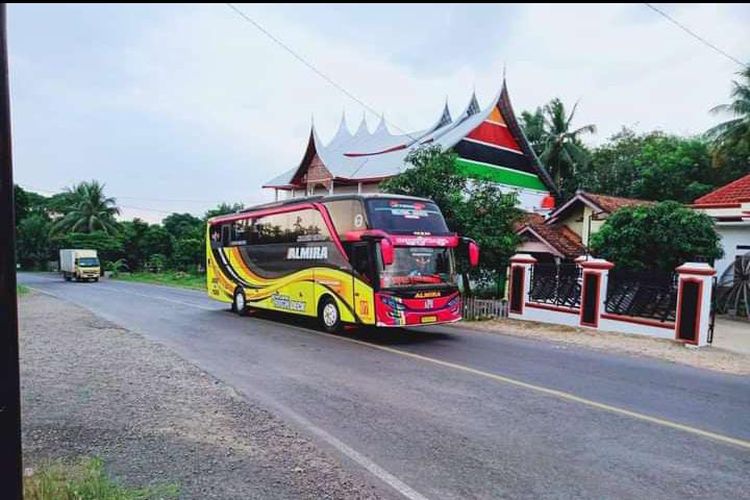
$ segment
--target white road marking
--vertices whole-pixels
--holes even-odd
[[[428,500],[427,498],[409,486],[404,482],[378,465],[366,456],[360,453],[337,438],[274,399],[264,395],[267,400],[294,420],[304,428],[317,436],[351,459],[379,479],[410,500]],[[99,285],[97,289],[105,289],[109,291],[126,293],[147,298],[166,301],[190,307],[197,307],[205,310],[216,311],[217,309],[203,306],[193,303],[176,300],[165,297],[145,294]],[[60,299],[64,298],[32,286],[28,286],[36,291]]]
[[[115,293],[124,293],[137,296],[170,302],[190,307],[194,307],[210,311],[216,311],[221,309],[209,307],[194,303],[173,299],[167,297],[151,295],[113,287],[109,287],[100,285],[96,289],[103,289]]]
[[[287,324],[282,325],[308,334],[310,333],[356,344],[458,370],[476,375],[496,381],[513,385],[562,399],[578,403],[612,413],[626,416],[670,428],[744,448],[750,449],[750,441],[723,435],[687,425],[633,411],[584,398],[571,393],[525,382],[512,378],[483,371],[466,366],[384,346],[370,343],[351,338]],[[126,293],[172,302],[192,307],[197,307],[208,310],[214,311],[217,310],[195,304],[157,296],[124,291]],[[280,323],[260,318],[252,318],[256,321],[262,321],[279,327]],[[111,288],[112,291],[123,291],[118,289]]]
[[[659,425],[679,430],[696,435],[745,448],[750,449],[750,441],[740,439],[708,431],[702,429],[606,404],[578,396],[574,394],[529,383],[476,369],[470,367],[380,345],[370,343],[355,339],[290,325],[284,324],[284,326],[308,333],[329,337],[335,339],[349,342],[403,356],[462,371],[500,382],[506,383],[566,400],[575,402],[613,413],[627,416]],[[252,318],[258,321],[263,321],[275,324],[280,324],[260,318]]]
[[[370,343],[351,338],[287,324],[283,324],[283,326],[310,334],[310,333],[356,344],[458,370],[476,375],[499,382],[505,383],[566,400],[571,401],[612,413],[622,415],[707,438],[748,449],[750,449],[750,441],[723,435],[687,425],[633,411],[584,398],[571,393],[525,382],[512,378],[483,371],[466,366],[384,346]],[[125,293],[172,302],[192,307],[197,307],[207,310],[215,311],[215,309],[195,304],[157,296],[125,291]],[[252,318],[256,321],[262,321],[279,327],[280,323],[260,318]],[[124,291],[117,289],[111,288],[112,291]]]
[[[261,392],[260,394],[267,403],[275,407],[280,411],[295,421],[303,428],[316,435],[361,466],[379,479],[387,484],[397,491],[403,496],[412,500],[427,500],[427,498],[409,486],[401,480],[378,465],[370,459],[355,450],[334,436],[314,424],[304,417],[300,415],[278,401]]]

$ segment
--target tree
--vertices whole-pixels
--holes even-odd
[[[113,198],[104,196],[104,185],[95,180],[88,182],[83,182],[65,190],[63,201],[70,204],[66,207],[60,207],[64,214],[51,228],[55,236],[65,232],[76,232],[89,233],[99,230],[107,234],[116,234],[118,227],[114,216],[120,213]]]
[[[240,211],[244,209],[244,204],[240,203],[235,203],[231,204],[225,203],[220,203],[216,208],[208,210],[205,215],[203,219],[208,219],[213,217],[235,213]]]
[[[579,185],[583,188],[596,193],[659,201],[670,200],[688,203],[722,184],[716,170],[711,168],[711,157],[707,143],[699,138],[685,138],[656,131],[638,135],[631,130],[624,128],[593,152],[589,168],[579,176]]]
[[[199,238],[204,229],[204,221],[188,213],[173,213],[162,220],[162,224],[165,230],[171,234],[175,239],[190,238]]]
[[[715,114],[732,114],[734,118],[713,127],[706,132],[707,139],[711,141],[712,165],[719,186],[750,173],[750,67],[738,73],[745,80],[740,82],[732,81],[733,88],[731,94],[733,101],[729,104],[725,104],[714,107],[711,112]]]
[[[185,271],[195,271],[205,260],[205,245],[202,245],[201,240],[196,238],[185,238],[176,240],[172,260],[176,268]]]
[[[144,238],[149,228],[149,224],[138,218],[135,218],[131,221],[126,221],[121,223],[121,230],[119,237],[124,253],[124,257],[130,270],[138,270],[144,267],[148,255],[144,249]]]
[[[155,254],[163,255],[167,259],[172,256],[174,245],[174,239],[161,225],[150,225],[143,235],[140,244],[142,252],[149,258]]]
[[[47,199],[43,196],[33,192],[27,191],[17,185],[14,185],[14,206],[16,223],[33,214],[40,214],[45,212]]]
[[[750,65],[738,73],[741,77],[741,82],[733,81],[731,94],[732,102],[728,104],[722,104],[712,108],[711,112],[715,114],[732,114],[734,118],[716,125],[707,131],[706,135],[713,141],[717,151],[725,151],[729,149],[741,148],[747,152],[750,148]]]
[[[123,256],[123,248],[121,242],[116,238],[102,230],[97,230],[86,233],[79,233],[75,232],[66,234],[55,238],[52,242],[56,252],[63,248],[74,248],[95,249],[103,265],[117,260]]]
[[[514,223],[520,219],[521,211],[517,206],[517,198],[515,194],[504,194],[497,185],[488,181],[478,181],[469,186],[469,195],[459,209],[459,226],[463,234],[474,239],[481,248],[481,267],[472,273],[481,283],[495,283],[497,297],[502,294],[503,285],[502,281],[505,277],[505,270],[519,242],[519,238],[514,229]],[[468,262],[464,258],[463,266]],[[468,290],[466,282],[463,287]]]
[[[524,127],[524,131],[541,161],[548,169],[556,184],[565,197],[574,193],[577,187],[576,182],[576,175],[587,166],[589,153],[581,141],[583,135],[597,132],[594,124],[588,124],[572,130],[572,123],[577,107],[577,102],[568,115],[561,99],[555,98],[541,109],[537,109],[534,113],[522,112],[522,123]]]
[[[533,113],[524,110],[521,114],[521,125],[524,131],[524,134],[534,150],[539,155],[543,150],[543,143],[546,133],[544,110],[539,106]]]
[[[384,192],[429,198],[433,200],[440,208],[449,228],[457,231],[459,224],[457,218],[466,188],[467,182],[465,177],[457,173],[455,166],[457,155],[451,151],[443,152],[440,146],[434,145],[413,150],[406,156],[405,161],[413,166],[399,175],[388,179],[380,183],[379,188]]]
[[[19,263],[25,268],[44,268],[45,263],[56,258],[52,252],[49,237],[49,233],[50,223],[49,219],[42,214],[35,213],[21,219],[16,225],[17,231],[17,240],[16,249]]]
[[[703,260],[712,261],[722,256],[723,252],[712,220],[708,215],[695,211],[676,202],[668,201],[652,205],[628,207],[622,208],[611,215],[602,227],[591,239],[591,249],[593,254],[613,262],[619,267],[640,270],[660,270],[669,272],[687,261]]]
[[[510,256],[514,253],[516,242],[513,224],[520,216],[520,211],[515,206],[517,201],[515,196],[502,193],[496,184],[486,181],[473,181],[458,173],[455,168],[456,153],[442,151],[439,146],[429,146],[411,152],[406,159],[412,166],[397,176],[382,182],[379,189],[384,192],[429,198],[439,206],[450,230],[474,239],[479,243],[482,250],[481,269],[472,271],[473,276],[483,282],[496,282],[502,276]],[[460,268],[464,281],[464,289],[469,293],[467,260],[464,256],[460,261]]]

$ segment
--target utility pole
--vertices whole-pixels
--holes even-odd
[[[19,364],[15,252],[14,189],[12,173],[10,106],[6,24],[6,3],[1,3],[0,8],[0,490],[6,499],[22,499],[22,473]]]

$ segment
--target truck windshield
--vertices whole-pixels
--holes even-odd
[[[367,203],[370,228],[379,229],[391,234],[441,235],[450,234],[439,208],[434,203],[425,201],[401,199],[370,199]]]
[[[90,257],[86,257],[82,258],[78,258],[78,265],[81,267],[97,267],[99,266],[99,262],[98,258]]]
[[[381,287],[388,288],[421,285],[455,285],[455,273],[452,253],[452,249],[444,248],[416,247],[396,247],[394,254],[394,263],[384,268],[381,274]]]

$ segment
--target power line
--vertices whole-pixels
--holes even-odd
[[[643,3],[649,8],[656,12],[695,38],[722,55],[743,67],[750,67],[745,63],[734,57],[691,30],[670,16],[668,14],[649,3]]]
[[[328,76],[296,52],[289,46],[272,34],[256,21],[241,10],[230,3],[225,3],[228,7],[245,20],[250,23],[269,38],[285,50],[319,76],[331,85],[359,104],[376,117],[380,117],[393,128],[401,132],[412,139],[416,139],[403,129],[391,122],[386,120],[381,113],[379,113],[373,108]]]

